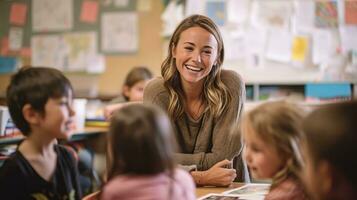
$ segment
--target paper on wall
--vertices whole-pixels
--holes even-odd
[[[295,9],[295,13],[294,17],[295,27],[297,31],[311,32],[314,27],[315,13],[315,2],[313,1],[295,1],[295,5],[294,3]]]
[[[185,10],[185,16],[189,16],[195,14],[203,14],[205,13],[206,5],[206,1],[208,0],[188,0],[186,1]],[[171,2],[173,2],[172,0]]]
[[[313,33],[312,56],[314,65],[315,64],[319,64],[323,62],[328,59],[329,56],[333,53],[332,44],[332,34],[329,32],[331,31],[320,29],[316,29]]]
[[[102,51],[108,53],[113,53],[117,52],[122,53],[130,53],[134,52],[138,50],[138,18],[136,12],[122,12],[118,13],[116,12],[110,13],[103,13],[102,20],[101,39]]]
[[[61,31],[68,30],[72,29],[73,25],[73,0],[33,0],[32,11],[32,30],[40,32],[46,31],[44,32],[51,31]]]
[[[117,7],[124,8],[122,7],[127,7],[129,4],[129,0],[114,0],[114,5]]]
[[[151,1],[153,0],[138,0],[137,3],[137,10],[143,12],[147,12],[151,10],[152,8],[152,3]]]
[[[308,38],[304,36],[296,36],[293,38],[292,45],[292,60],[295,61],[304,62],[306,58],[309,44]]]
[[[248,0],[227,0],[227,9],[226,7],[227,13],[227,20],[228,22],[237,23],[241,23],[245,22],[248,18],[249,14],[249,9],[250,1]]]
[[[14,3],[11,5],[10,16],[10,24],[19,25],[24,25],[26,21],[27,9],[27,5],[23,3]]]
[[[61,40],[61,36],[57,35],[36,35],[31,38],[31,42],[32,56],[31,62],[33,66],[40,66],[53,67],[58,69],[63,70],[65,53],[65,49],[63,47],[63,43]]]
[[[21,49],[22,45],[23,31],[23,29],[18,27],[11,27],[9,31],[9,50],[17,51]]]
[[[274,29],[269,31],[268,38],[266,54],[266,58],[269,59],[276,61],[284,62],[288,62],[292,59],[291,58],[292,36],[290,32],[283,30]]]
[[[349,51],[350,50],[357,50],[357,26],[340,26],[339,28],[341,40],[342,47],[342,51],[345,53]]]

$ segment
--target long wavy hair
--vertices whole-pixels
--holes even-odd
[[[265,142],[276,148],[277,152],[279,152],[280,156],[286,160],[286,164],[273,178],[272,188],[289,176],[291,176],[299,180],[299,174],[303,166],[302,151],[300,147],[305,138],[305,136],[302,131],[302,124],[305,112],[296,105],[295,104],[282,101],[275,101],[262,104],[245,114],[242,121],[243,139],[245,134],[251,134],[246,131],[248,126],[249,127],[254,130],[255,134]]]
[[[177,46],[181,33],[186,30],[193,27],[200,27],[211,33],[217,41],[218,45],[218,50],[217,59],[210,72],[205,79],[203,87],[203,102],[206,107],[204,111],[205,113],[209,109],[214,118],[220,116],[225,110],[229,104],[232,98],[227,86],[221,81],[221,69],[224,59],[224,46],[222,38],[218,28],[212,20],[205,16],[199,15],[192,15],[181,22],[176,29],[171,37],[168,50],[168,55],[161,65],[161,74],[164,80],[164,85],[169,93],[168,115],[174,120],[180,117],[184,113],[185,103],[184,99],[185,95],[181,85],[180,75],[177,69],[175,58],[173,58],[172,51]]]

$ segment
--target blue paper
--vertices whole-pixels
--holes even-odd
[[[10,73],[15,71],[16,70],[17,60],[16,58],[10,57],[4,57],[0,56],[0,73]]]

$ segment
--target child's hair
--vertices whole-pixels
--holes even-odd
[[[306,118],[303,123],[303,129],[307,138],[306,143],[309,150],[309,156],[311,156],[315,163],[324,160],[328,161],[338,173],[342,174],[346,180],[352,184],[353,188],[357,188],[357,175],[356,171],[357,167],[357,160],[354,159],[357,154],[357,101],[351,101],[349,102],[339,103],[328,105],[314,111],[309,115]]]
[[[30,125],[26,120],[23,115],[22,108],[27,104],[31,105],[32,108],[38,112],[44,115],[44,108],[49,98],[59,98],[64,96],[68,96],[73,90],[70,81],[58,70],[53,68],[39,67],[31,67],[27,66],[21,68],[17,73],[13,75],[11,79],[10,84],[7,89],[7,104],[11,117],[15,124],[25,136],[29,135],[31,131]]]
[[[124,174],[148,175],[167,171],[171,174],[174,168],[173,153],[173,132],[168,118],[165,113],[158,108],[151,105],[133,104],[124,107],[115,112],[111,120],[111,123],[109,131],[109,150],[112,156],[112,163],[109,167],[108,179],[114,178],[117,175]]]
[[[130,70],[130,71],[127,75],[124,82],[124,86],[126,86],[130,88],[136,84],[137,83],[141,81],[148,80],[152,78],[153,77],[151,72],[147,67],[141,66],[137,66]],[[128,99],[128,97],[124,95],[124,97],[127,101]]]
[[[277,184],[288,176],[292,176],[298,179],[298,174],[302,166],[301,151],[299,148],[304,135],[302,132],[302,124],[304,113],[294,104],[283,101],[275,101],[264,103],[251,110],[250,112],[246,113],[242,121],[243,131],[244,132],[247,126],[253,129],[255,133],[267,143],[276,148],[282,158],[287,160],[286,166],[273,177],[273,186]]]

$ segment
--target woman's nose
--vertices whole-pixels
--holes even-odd
[[[197,62],[201,63],[201,56],[200,52],[194,52],[193,55],[193,59],[196,63]]]

